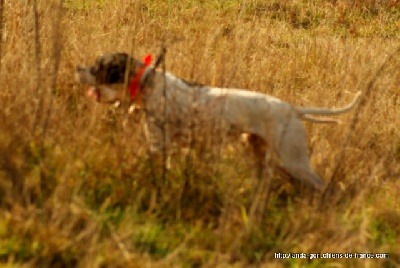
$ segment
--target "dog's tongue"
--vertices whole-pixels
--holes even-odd
[[[86,92],[86,96],[91,99],[93,99],[97,101],[99,100],[99,95],[95,87],[90,87]]]

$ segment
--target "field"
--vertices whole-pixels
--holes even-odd
[[[134,1],[120,0],[28,0],[22,1],[1,0],[0,82],[0,267],[400,267],[400,2],[395,0],[329,0],[293,1],[229,0]],[[293,185],[281,177],[272,164],[264,180],[259,180],[246,144],[240,142],[208,148],[206,141],[199,145],[205,152],[175,153],[171,169],[165,170],[162,162],[149,156],[141,124],[122,108],[115,110],[92,102],[85,97],[85,88],[74,81],[75,64],[89,63],[105,52],[128,52],[140,58],[149,53],[156,57],[163,45],[167,48],[165,64],[167,70],[185,79],[215,86],[242,88],[271,94],[297,106],[339,107],[348,103],[357,91],[362,91],[362,100],[353,111],[339,117],[342,123],[338,125],[306,123],[312,165],[329,186],[322,193]],[[276,258],[276,253],[320,253],[319,258]],[[355,253],[389,253],[389,258],[354,258]],[[343,258],[324,258],[324,253],[338,253]]]

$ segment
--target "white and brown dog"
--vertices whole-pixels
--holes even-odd
[[[161,144],[164,126],[160,122],[168,122],[166,138],[167,147],[175,137],[189,132],[193,121],[193,117],[200,117],[199,122],[206,124],[213,129],[218,129],[218,133],[222,136],[234,133],[248,133],[261,164],[266,164],[267,147],[274,152],[281,161],[284,169],[291,177],[320,189],[324,186],[324,182],[310,166],[306,136],[306,132],[301,120],[328,123],[337,122],[336,120],[311,117],[310,114],[321,115],[335,115],[347,112],[356,104],[360,93],[357,93],[353,101],[345,107],[336,109],[295,107],[277,98],[265,94],[240,89],[222,88],[192,84],[169,73],[164,73],[149,65],[149,58],[143,63],[124,53],[105,54],[98,58],[93,66],[76,66],[76,78],[80,83],[92,85],[86,94],[100,102],[111,103],[117,101],[123,101],[127,95],[126,90],[121,90],[121,86],[126,85],[123,81],[131,81],[128,88],[133,102],[143,100],[143,108],[147,111],[146,124],[154,144]]]

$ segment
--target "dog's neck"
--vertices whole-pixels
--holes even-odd
[[[150,66],[152,60],[151,55],[147,55],[144,60],[144,62],[136,71],[136,73],[133,78],[132,78],[128,87],[128,90],[130,94],[131,100],[135,101],[135,99],[142,95],[140,91],[145,87],[141,86],[145,83],[150,72],[150,71],[154,69]]]

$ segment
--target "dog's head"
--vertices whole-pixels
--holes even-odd
[[[125,53],[112,53],[110,54],[106,54],[97,58],[94,65],[90,66],[85,66],[77,65],[75,71],[75,77],[79,83],[86,84],[91,86],[87,92],[87,96],[101,102],[114,102],[122,99],[126,94],[124,89],[126,85],[125,80],[127,77],[128,81],[134,77],[137,72],[144,64]],[[126,70],[130,70],[126,78]]]

